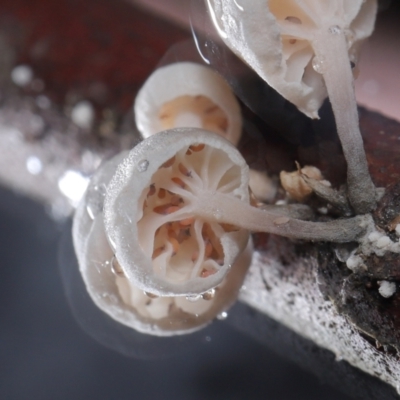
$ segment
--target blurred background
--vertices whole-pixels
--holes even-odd
[[[241,304],[235,306],[225,321],[217,321],[200,333],[173,343],[145,340],[146,352],[134,349],[141,343],[129,340],[122,345],[105,342],[101,324],[90,331],[91,315],[75,317],[70,299],[66,296],[68,269],[75,267],[69,240],[70,223],[67,217],[73,207],[79,185],[101,160],[137,140],[131,109],[135,93],[171,45],[191,37],[188,22],[189,2],[185,0],[112,0],[0,0],[0,178],[2,185],[0,192],[0,397],[7,400],[122,399],[174,399],[178,400],[235,399],[295,400],[364,398],[381,399],[396,398],[394,390],[356,370],[333,356]],[[398,26],[398,2],[382,2],[376,34],[366,46],[357,93],[360,104],[399,120],[400,60]],[[73,118],[75,107],[83,103],[89,113],[90,124],[86,125]],[[71,175],[64,172],[79,170],[81,174]]]

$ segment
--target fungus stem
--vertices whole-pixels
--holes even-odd
[[[334,34],[331,29],[325,32],[318,32],[313,42],[313,46],[316,56],[317,67],[323,75],[335,117],[338,133],[342,146],[347,165],[348,196],[351,204],[357,214],[362,214],[370,212],[375,208],[376,202],[375,187],[370,176],[358,120],[358,113],[354,89],[354,83],[345,36],[342,32]]]
[[[369,215],[359,216],[352,218],[343,219],[326,222],[311,222],[280,215],[265,209],[259,209],[231,196],[216,192],[206,192],[197,198],[193,208],[196,214],[205,220],[211,220],[234,225],[255,232],[266,232],[294,239],[335,242],[339,243],[356,241],[365,234],[371,224],[372,219]]]

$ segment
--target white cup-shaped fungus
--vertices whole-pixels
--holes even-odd
[[[318,118],[318,110],[327,94],[331,102],[336,121],[338,133],[347,163],[348,194],[351,205],[358,214],[370,212],[376,205],[376,191],[369,174],[368,167],[358,123],[358,115],[351,67],[356,63],[360,42],[373,32],[377,7],[377,0],[306,0],[302,1],[288,0],[241,0],[240,5],[234,0],[207,0],[210,14],[215,26],[224,42],[247,63],[270,85],[307,115],[313,118]]]
[[[81,274],[89,294],[96,305],[115,320],[140,332],[160,336],[168,336],[189,333],[199,329],[208,323],[220,313],[226,311],[235,300],[251,261],[252,247],[250,240],[246,249],[241,253],[225,278],[218,287],[207,292],[189,298],[185,296],[175,297],[158,297],[144,291],[133,284],[124,273],[115,256],[105,232],[103,210],[104,197],[108,184],[118,165],[127,154],[125,152],[104,164],[94,175],[84,198],[77,209],[74,219],[73,232],[74,246]]]
[[[218,193],[249,203],[248,178],[248,166],[234,146],[217,135],[203,130],[177,128],[151,136],[136,146],[119,166],[108,188],[105,204],[105,221],[106,231],[119,263],[128,279],[141,289],[161,296],[194,295],[205,292],[219,285],[246,244],[249,236],[248,230],[222,223],[218,219],[219,208],[204,204],[199,212],[199,200],[208,201]]]
[[[129,152],[122,153],[105,164],[93,177],[83,200],[76,211],[73,229],[74,244],[81,273],[89,293],[96,304],[115,319],[140,331],[160,335],[189,332],[198,328],[227,308],[237,294],[248,264],[243,265],[240,256],[248,242],[249,231],[263,231],[298,239],[344,242],[361,240],[371,228],[372,218],[368,215],[322,223],[302,220],[312,218],[307,205],[253,207],[249,202],[248,167],[239,152],[230,142],[211,132],[193,128],[178,128],[156,134],[146,139]]]
[[[157,68],[146,81],[136,97],[134,108],[135,118],[138,129],[144,138],[164,130],[179,127],[196,127],[211,131],[224,137],[236,146],[241,136],[242,124],[240,106],[229,85],[221,76],[211,69],[205,66],[190,62],[180,62]]]

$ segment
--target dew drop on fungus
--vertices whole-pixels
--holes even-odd
[[[138,163],[137,168],[137,170],[140,172],[145,172],[147,169],[149,165],[149,161],[147,160],[142,160]]]
[[[111,260],[111,270],[115,275],[120,276],[124,276],[124,273],[116,257],[114,255],[113,258]]]
[[[274,223],[277,227],[278,226],[287,224],[290,220],[288,217],[280,217],[276,219],[275,218]]]
[[[322,74],[324,73],[326,68],[325,64],[325,60],[321,57],[319,57],[315,56],[312,61],[312,66],[315,71],[320,74]]]
[[[212,300],[215,296],[216,290],[214,289],[210,289],[210,290],[202,294],[203,301],[204,300]]]

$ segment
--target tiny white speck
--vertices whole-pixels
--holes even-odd
[[[379,248],[383,248],[388,246],[391,242],[390,238],[387,236],[383,236],[376,242],[376,246]]]
[[[386,280],[382,281],[378,281],[379,287],[378,292],[379,290],[380,295],[386,298],[388,298],[392,296],[396,291],[396,285],[394,282],[384,281]]]
[[[41,160],[38,157],[34,156],[29,156],[26,161],[26,167],[29,173],[30,173],[33,175],[37,175],[42,171],[43,167]]]
[[[287,201],[285,200],[279,200],[274,204],[279,205],[286,205],[287,203]]]
[[[19,65],[14,68],[11,72],[11,78],[14,83],[18,86],[23,87],[29,84],[32,80],[33,76],[33,73],[32,68],[26,65]]]
[[[83,129],[90,129],[92,126],[94,118],[94,109],[92,105],[89,101],[79,101],[73,108],[71,112],[71,118],[74,123],[78,126]]]
[[[319,209],[318,207],[318,212],[321,214],[326,215],[328,213],[328,209],[325,207],[320,207]]]

